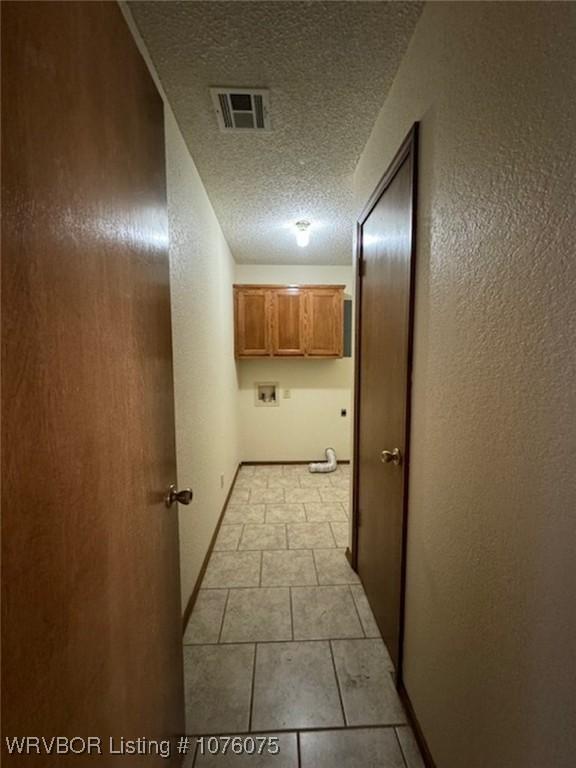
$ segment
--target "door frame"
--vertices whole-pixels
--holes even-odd
[[[417,199],[419,123],[415,121],[396,154],[373,191],[356,222],[354,251],[355,257],[355,293],[356,301],[354,347],[354,397],[352,495],[352,531],[351,546],[347,553],[351,566],[358,571],[358,538],[359,516],[358,502],[359,490],[359,451],[361,363],[362,359],[361,339],[362,319],[362,283],[364,271],[363,267],[362,228],[372,211],[392,182],[396,174],[406,159],[411,158],[412,168],[412,193],[411,197],[412,217],[410,252],[410,279],[408,329],[408,353],[406,397],[406,418],[403,461],[404,469],[401,578],[399,644],[399,658],[396,673],[396,684],[401,687],[402,681],[406,578],[406,556],[407,538],[411,411],[415,292],[416,247],[417,235]]]

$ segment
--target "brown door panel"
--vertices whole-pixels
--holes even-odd
[[[397,670],[400,675],[403,611],[405,527],[406,523],[411,349],[412,334],[415,162],[415,131],[383,181],[359,227],[359,247],[361,255],[359,298],[356,405],[355,534],[354,551],[355,561],[377,622]]]
[[[2,495],[2,722],[4,735],[99,735],[167,737],[183,730],[183,703],[177,512],[163,507],[163,491],[175,477],[175,459],[166,194],[162,103],[116,3],[6,3],[2,3],[2,249],[3,478]],[[59,765],[66,758],[7,758],[7,764]],[[138,765],[143,758],[107,757],[102,763],[111,766]],[[166,760],[146,758],[147,765],[166,765]]]

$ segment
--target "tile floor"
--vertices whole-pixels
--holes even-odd
[[[344,554],[349,534],[349,467],[341,464],[335,473],[324,475],[311,474],[305,465],[263,465],[241,467],[184,639],[187,733],[195,737],[246,735],[278,737],[279,754],[268,754],[267,744],[262,754],[209,754],[198,747],[187,763],[199,768],[244,766],[258,768],[423,768],[421,757],[391,679],[392,666],[358,578],[350,568]]]

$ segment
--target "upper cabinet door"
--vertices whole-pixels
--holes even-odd
[[[326,288],[308,288],[307,293],[307,352],[308,356],[331,357],[341,357],[343,344],[343,293],[342,289]]]
[[[272,340],[273,354],[280,356],[304,356],[305,352],[305,292],[298,288],[287,287],[282,289],[276,289],[272,294]]]
[[[267,356],[271,354],[270,304],[270,293],[265,290],[256,288],[239,290],[235,293],[236,311],[236,356]]]

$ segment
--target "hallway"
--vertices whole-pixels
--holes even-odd
[[[356,574],[350,569],[344,554],[348,538],[349,465],[342,465],[331,475],[311,475],[306,465],[241,466],[184,638],[187,733],[194,736],[248,734],[279,735],[280,755],[245,756],[197,754],[193,766],[238,765],[314,768],[385,766],[391,768],[420,768],[421,761],[391,678],[392,666]]]

